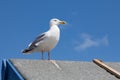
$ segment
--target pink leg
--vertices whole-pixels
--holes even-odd
[[[42,60],[44,60],[44,53],[42,51]]]
[[[48,52],[48,60],[50,60],[50,52]]]

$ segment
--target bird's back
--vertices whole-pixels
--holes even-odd
[[[56,26],[55,26],[51,27],[51,28],[48,32],[47,31],[45,36],[47,37],[43,40],[45,41],[40,42],[38,45],[37,51],[40,52],[38,51],[43,52],[47,52],[52,50],[57,44],[59,40],[60,35],[60,31],[58,27]]]

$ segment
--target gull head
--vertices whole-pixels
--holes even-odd
[[[56,18],[54,18],[50,20],[50,26],[57,25],[57,26],[61,24],[66,24],[66,22],[58,19]]]

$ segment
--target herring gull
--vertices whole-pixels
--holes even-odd
[[[50,29],[46,32],[43,33],[36,38],[33,42],[28,45],[28,48],[23,50],[22,53],[28,54],[26,53],[40,52],[42,53],[42,59],[44,59],[44,52],[48,52],[48,60],[50,60],[50,52],[57,44],[59,40],[60,35],[60,31],[58,26],[61,24],[65,24],[67,22],[63,21],[62,21],[56,18],[54,18],[50,20]]]

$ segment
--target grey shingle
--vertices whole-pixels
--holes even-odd
[[[95,64],[91,62],[72,61],[55,61],[59,66],[62,69],[57,68],[51,61],[44,60],[46,61],[40,60],[34,60],[18,59],[10,59],[10,60],[12,63],[21,74],[26,80],[119,80],[119,79],[105,71],[105,70],[101,68]],[[120,63],[112,63],[108,62],[110,63],[105,63],[107,64],[119,71],[120,71],[120,67],[119,69]]]

